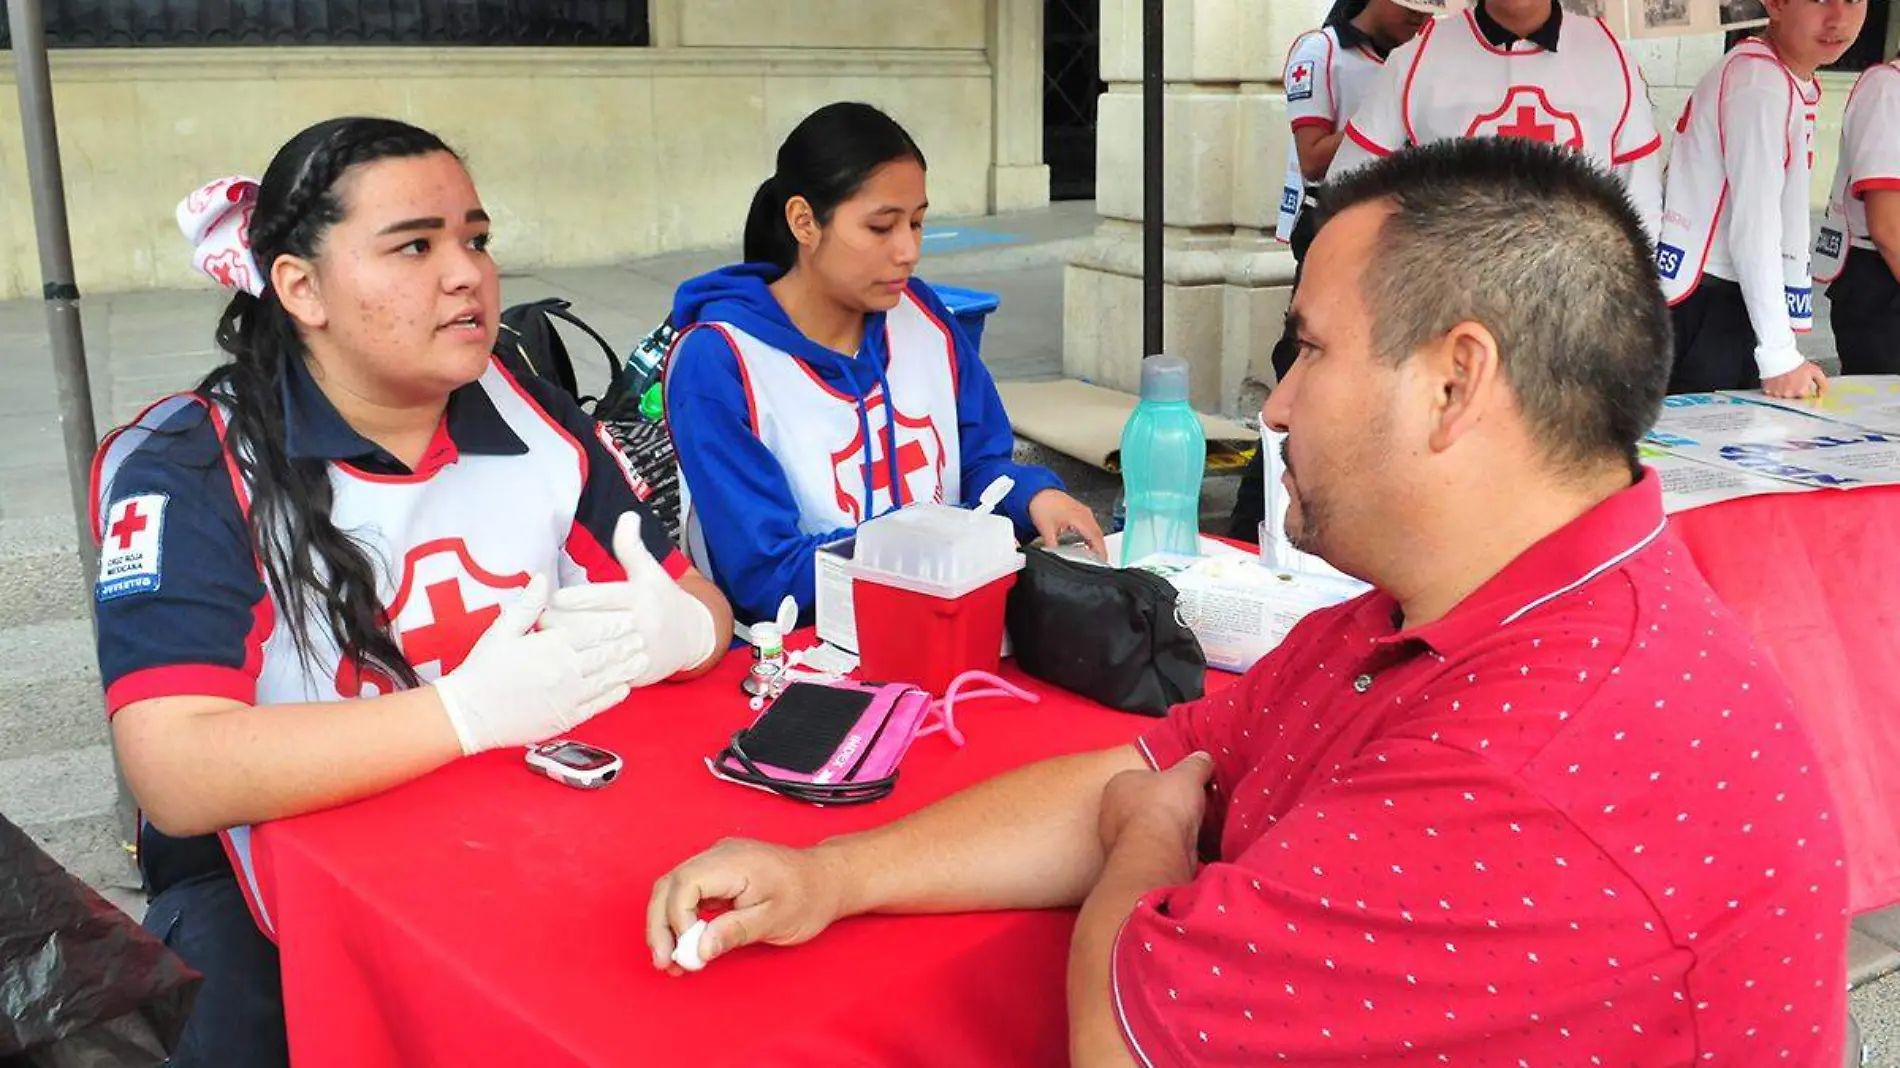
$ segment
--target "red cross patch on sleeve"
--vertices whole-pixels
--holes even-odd
[[[96,588],[96,600],[101,602],[130,594],[155,591],[159,588],[161,577],[161,539],[164,511],[169,499],[166,494],[146,494],[119,499],[110,505],[103,528],[100,550],[100,572]]]
[[[1286,96],[1289,101],[1298,101],[1311,98],[1314,92],[1315,64],[1310,60],[1302,60],[1292,66],[1286,78]]]

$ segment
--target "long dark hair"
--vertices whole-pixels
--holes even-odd
[[[1336,0],[1322,24],[1325,28],[1343,24],[1357,17],[1366,8],[1368,0]]]
[[[924,155],[904,128],[882,111],[865,103],[837,102],[818,109],[799,123],[778,149],[775,174],[760,185],[752,201],[744,231],[745,261],[769,263],[788,271],[797,263],[798,245],[784,216],[789,199],[799,195],[809,202],[820,226],[828,223],[837,205],[851,198],[878,167],[894,161],[910,159],[925,167]]]
[[[451,150],[434,134],[395,120],[352,117],[327,120],[301,131],[279,150],[262,178],[246,234],[266,287],[258,297],[242,292],[233,297],[217,325],[216,342],[233,359],[212,371],[198,387],[199,394],[222,402],[230,411],[227,444],[249,485],[249,534],[300,655],[309,663],[315,658],[307,624],[312,612],[326,622],[345,658],[365,674],[376,672],[406,687],[420,681],[391,633],[382,608],[376,564],[361,543],[335,525],[329,512],[334,498],[326,459],[291,459],[286,452],[282,380],[291,361],[306,359],[307,349],[295,323],[270,284],[271,267],[281,255],[313,257],[328,229],[344,217],[344,205],[335,187],[350,168],[381,159],[421,156]]]

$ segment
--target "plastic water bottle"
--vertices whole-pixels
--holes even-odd
[[[641,340],[627,358],[622,377],[629,394],[634,397],[641,417],[650,423],[662,422],[664,414],[660,377],[661,366],[676,334],[668,320],[662,323]]]
[[[1139,401],[1123,429],[1120,456],[1126,505],[1121,564],[1125,566],[1157,552],[1197,556],[1200,492],[1206,459],[1205,435],[1198,416],[1189,405],[1189,366],[1182,358],[1161,354],[1143,360]]]

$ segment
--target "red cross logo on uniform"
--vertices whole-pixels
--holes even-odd
[[[129,550],[135,536],[147,528],[149,519],[137,512],[137,502],[133,502],[124,512],[118,520],[113,523],[108,532],[108,537],[117,538],[119,550]]]
[[[1497,110],[1476,117],[1466,131],[1465,137],[1516,137],[1560,145],[1579,152],[1585,147],[1581,125],[1575,114],[1555,108],[1550,102],[1543,88],[1538,86],[1512,86]]]
[[[442,539],[415,546],[405,557],[402,583],[386,614],[409,664],[426,680],[438,678],[460,667],[472,647],[499,615],[514,590],[529,582],[526,572],[504,577],[488,571],[475,561],[461,539]],[[346,658],[336,669],[336,689],[344,697],[362,697],[372,692],[389,693],[396,689],[393,681],[377,672],[360,672]]]
[[[944,492],[942,481],[947,459],[942,438],[930,418],[914,418],[895,410],[896,466],[900,483],[894,488],[891,475],[892,465],[887,456],[891,434],[884,428],[880,415],[886,405],[882,393],[869,397],[867,418],[872,431],[869,472],[865,467],[865,444],[861,428],[855,431],[849,443],[831,455],[836,503],[856,524],[881,510],[878,499],[901,506],[923,498],[941,502]],[[871,501],[864,501],[866,473],[870,478]]]

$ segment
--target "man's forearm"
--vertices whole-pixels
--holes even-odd
[[[1133,832],[1122,837],[1104,863],[1100,879],[1082,907],[1072,939],[1067,988],[1070,1028],[1071,1064],[1077,1068],[1116,1068],[1133,1064],[1121,1034],[1110,977],[1115,942],[1121,928],[1142,895],[1159,888],[1187,884],[1194,874],[1186,846],[1176,835]]]
[[[970,788],[884,827],[824,842],[814,851],[835,867],[845,894],[843,913],[886,912],[916,913],[1075,906],[1096,883],[1103,864],[1098,825],[1103,787],[1120,771],[1146,768],[1146,762],[1132,745],[1038,762]]]

